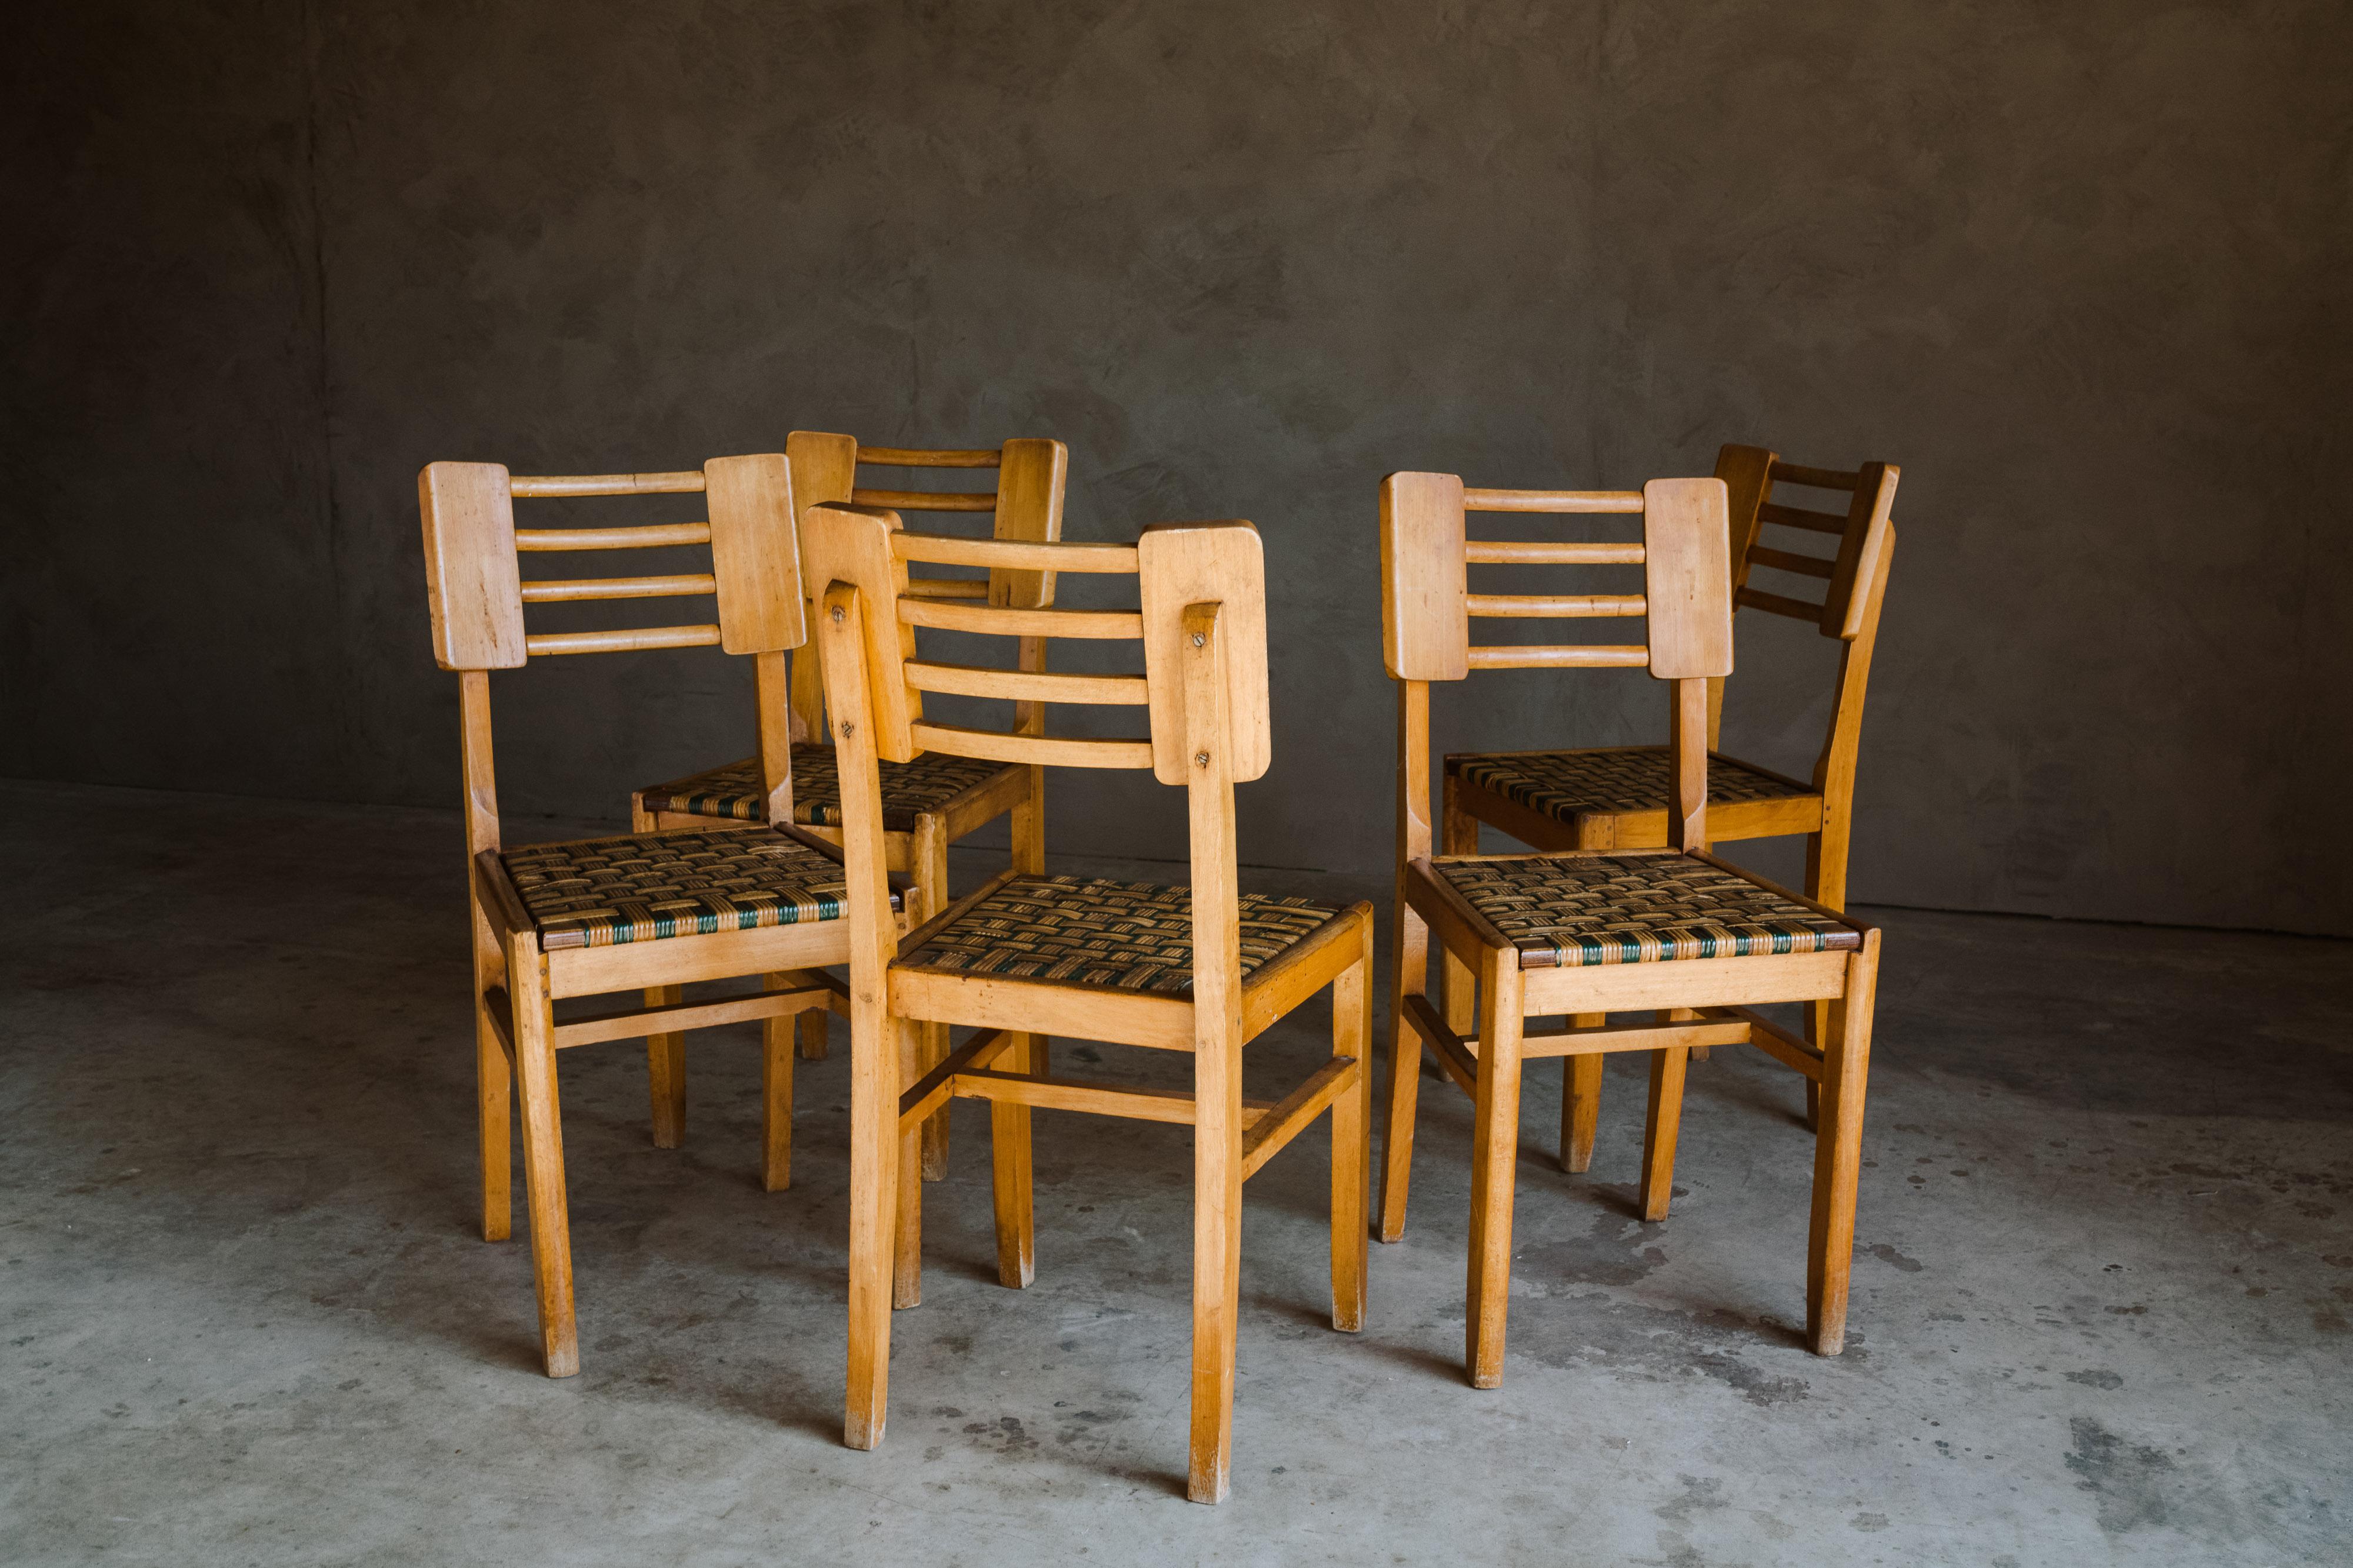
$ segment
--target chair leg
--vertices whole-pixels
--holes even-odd
[[[911,855],[918,888],[923,896],[925,920],[944,911],[950,900],[944,821],[937,816],[919,816]],[[939,1181],[947,1170],[950,1121],[949,1108],[944,1104],[923,1122],[921,1134],[923,1179]],[[927,1071],[944,1058],[949,1047],[949,1026],[926,1020],[921,1026],[918,1072]]]
[[[1011,1289],[1026,1289],[1034,1279],[1034,1223],[1031,1154],[1031,1111],[1029,1106],[994,1100],[990,1102],[992,1157],[992,1188],[1000,1284]],[[1008,1050],[1007,1070],[1030,1074],[1038,1040],[1035,1036],[1019,1036]]]
[[[1472,969],[1441,942],[1441,1010],[1449,1027],[1461,1037],[1470,1037],[1477,1027],[1478,1016]],[[1445,854],[1475,854],[1479,848],[1479,825],[1476,819],[1461,811],[1456,803],[1456,780],[1451,773],[1444,777],[1441,840]]]
[[[901,1082],[896,1024],[877,1002],[861,1004],[854,1000],[851,1036],[852,1058],[848,1317],[848,1368],[844,1441],[850,1448],[871,1449],[882,1440],[886,1423],[894,1253],[901,1148],[898,1110]]]
[[[1193,1502],[1221,1502],[1229,1487],[1242,1194],[1240,1047],[1238,1037],[1229,1043],[1205,1041],[1195,1050],[1195,1160],[1191,1409],[1187,1494]]]
[[[808,1009],[797,1016],[796,1031],[800,1059],[812,1061],[822,1060],[827,1057],[829,1012],[825,1007]]]
[[[1423,1048],[1420,1034],[1406,1021],[1406,996],[1427,994],[1429,928],[1409,907],[1400,889],[1396,907],[1389,1018],[1390,1035],[1387,1116],[1384,1124],[1378,1237],[1383,1243],[1395,1243],[1402,1238],[1408,1201]]]
[[[763,1019],[762,1091],[762,1180],[765,1192],[786,1191],[790,1184],[794,1099],[794,1035],[799,1024],[813,1009],[788,1016]],[[770,989],[780,989],[790,984],[792,977],[773,973],[765,978]]]
[[[919,1126],[903,1129],[900,1138],[893,1258],[892,1307],[905,1310],[920,1305],[922,1297],[921,1268],[923,1179],[923,1134]],[[926,1025],[903,1020],[894,1022],[899,1039],[899,1085],[912,1084],[924,1070],[920,1060],[926,1037]]]
[[[1333,982],[1333,1054],[1355,1059],[1355,1081],[1332,1102],[1330,1225],[1334,1329],[1357,1332],[1363,1324],[1366,1290],[1366,1191],[1370,1083],[1368,1057],[1371,1033],[1371,925],[1364,923],[1365,955]]]
[[[1523,1046],[1522,981],[1516,953],[1489,951],[1482,954],[1479,1053],[1472,1181],[1472,1189],[1466,1294],[1466,1362],[1473,1387],[1496,1388],[1502,1382],[1508,1301]]]
[[[1576,1174],[1588,1171],[1594,1152],[1605,1059],[1600,1053],[1565,1056],[1562,1112],[1561,1164],[1564,1171]],[[1571,1016],[1570,1023],[1575,1027],[1599,1027],[1607,1022],[1607,1014],[1583,1014]]]
[[[1835,1355],[1843,1348],[1861,1159],[1861,1139],[1874,1005],[1878,932],[1866,932],[1864,948],[1850,960],[1845,1000],[1834,1005],[1823,1068],[1822,1113],[1817,1141],[1808,1258],[1808,1339],[1816,1354]]]
[[[1833,909],[1844,910],[1851,823],[1841,818],[1826,824],[1824,832],[1808,836],[1804,889],[1808,896]],[[1822,1049],[1831,1034],[1831,1002],[1817,1000],[1807,1006],[1806,1039],[1818,1049]],[[1810,1079],[1805,1087],[1807,1125],[1819,1132],[1820,1126],[1820,1085]]]
[[[675,1032],[647,1037],[649,1077],[653,1145],[670,1150],[679,1147],[682,1141],[685,1109],[685,1036]],[[648,1007],[675,1005],[683,1001],[683,986],[646,988],[643,997]]]
[[[543,958],[533,935],[510,938],[507,964],[524,1142],[524,1160],[536,1296],[544,1367],[549,1377],[569,1377],[579,1371],[553,1020]]]
[[[481,1230],[485,1241],[507,1240],[512,1231],[512,1071],[483,997],[497,976],[482,946],[491,942],[486,923],[476,914],[478,945],[474,970],[478,1089],[478,1142],[481,1187]]]
[[[1668,1215],[1690,1047],[1673,1047],[1652,1051],[1641,1183],[1638,1202],[1642,1219],[1651,1222],[1662,1221]],[[1667,1009],[1662,1016],[1665,1022],[1690,1021],[1697,1016],[1690,1009]]]

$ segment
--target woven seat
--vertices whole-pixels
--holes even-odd
[[[906,763],[881,763],[884,828],[895,832],[912,832],[919,815],[937,813],[958,795],[1004,772],[1005,763],[933,752]],[[763,821],[766,803],[755,758],[744,760],[648,789],[641,796],[644,810],[751,822]],[[841,821],[835,751],[830,744],[796,744],[791,749],[795,822],[806,826],[839,826]]]
[[[637,836],[522,847],[506,850],[501,858],[546,950],[604,946],[720,931],[838,920],[845,913],[843,867],[809,845],[764,826],[744,829]]]
[[[1432,868],[1514,945],[1522,969],[1583,966],[1856,949],[1862,941],[1857,930],[1757,883],[1677,851],[1435,860]]]
[[[1563,823],[1573,823],[1580,813],[1620,813],[1663,810],[1671,792],[1670,761],[1666,747],[1649,746],[1567,752],[1449,755],[1445,764],[1449,772],[1466,782]],[[1712,752],[1706,767],[1709,805],[1816,797],[1816,789]]]
[[[1188,888],[1071,878],[1022,876],[1009,880],[897,960],[893,967],[1046,980],[1134,992],[1185,994],[1192,988],[1192,904]],[[1246,977],[1341,915],[1341,910],[1310,900],[1244,894],[1240,897],[1241,973]]]

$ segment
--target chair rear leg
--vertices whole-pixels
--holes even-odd
[[[1223,1500],[1229,1488],[1242,1191],[1241,1163],[1240,1045],[1237,1037],[1226,1049],[1206,1041],[1196,1051],[1193,1323],[1187,1495],[1192,1501],[1213,1504]]]
[[[1845,1330],[1861,1156],[1861,1139],[1874,1005],[1879,932],[1866,931],[1864,948],[1849,960],[1847,995],[1833,1006],[1823,1070],[1822,1113],[1817,1141],[1808,1258],[1808,1340],[1816,1353],[1831,1356],[1841,1352]]]
[[[543,960],[533,936],[521,935],[509,939],[507,969],[513,1006],[513,1026],[535,1288],[544,1368],[550,1377],[573,1376],[579,1369],[553,1022]]]
[[[1482,953],[1478,1071],[1472,1182],[1472,1188],[1466,1294],[1466,1360],[1473,1387],[1494,1388],[1502,1382],[1508,1301],[1522,1062],[1522,983],[1516,952]]]
[[[1679,1047],[1652,1051],[1642,1166],[1638,1203],[1642,1219],[1654,1223],[1666,1218],[1669,1209],[1690,1047]],[[1663,1016],[1664,1022],[1679,1022],[1694,1020],[1697,1014],[1688,1009],[1668,1009]]]
[[[1366,1192],[1370,1087],[1369,1055],[1371,1029],[1371,921],[1362,920],[1364,955],[1333,982],[1333,1055],[1355,1059],[1354,1080],[1331,1104],[1330,1228],[1334,1329],[1356,1332],[1362,1328],[1366,1291]]]
[[[922,1205],[923,1197],[923,1133],[920,1126],[905,1128],[900,1135],[892,1279],[892,1307],[906,1310],[921,1304]],[[926,1037],[926,1026],[911,1021],[895,1021],[900,1045],[898,1082],[902,1086],[912,1084],[923,1071],[920,1059]]]
[[[1396,902],[1394,959],[1389,1015],[1390,1040],[1387,1114],[1384,1125],[1378,1237],[1387,1244],[1402,1238],[1408,1201],[1423,1047],[1419,1033],[1407,1022],[1405,997],[1428,994],[1428,926],[1408,907],[1401,887]]]
[[[798,1053],[801,1059],[813,1061],[825,1059],[827,1056],[829,1011],[824,1007],[808,1009],[797,1016],[796,1029]]]
[[[1580,1174],[1589,1170],[1595,1144],[1605,1059],[1600,1053],[1565,1056],[1562,1112],[1561,1164],[1564,1171]],[[1582,1014],[1573,1016],[1568,1022],[1575,1027],[1599,1027],[1607,1022],[1607,1014]]]
[[[762,1178],[764,1190],[774,1193],[790,1188],[794,1100],[794,1035],[800,1022],[815,1010],[822,1017],[822,1009],[807,1009],[790,1016],[763,1019],[762,1091]],[[770,989],[782,989],[791,984],[792,976],[773,973],[765,978]]]
[[[895,1236],[901,1149],[898,1107],[901,1086],[894,1023],[878,1004],[861,1005],[853,1000],[850,1200],[849,1254],[848,1367],[844,1441],[850,1448],[871,1449],[881,1442],[886,1426]]]
[[[1000,1284],[1012,1289],[1026,1289],[1034,1279],[1034,1226],[1030,1107],[992,1100],[990,1103],[992,1157],[992,1191]],[[1039,1037],[1023,1035],[1008,1049],[1005,1070],[1030,1074]]]
[[[685,1110],[685,1036],[675,1032],[647,1037],[652,1142],[657,1148],[674,1149],[681,1144]],[[649,987],[643,994],[648,1007],[675,1005],[683,1001],[683,986]]]
[[[512,1072],[485,1000],[485,992],[497,979],[493,965],[495,950],[486,923],[476,912],[477,943],[474,970],[474,1005],[477,1030],[478,1142],[481,1191],[481,1230],[485,1241],[507,1240],[512,1232]]]
[[[1851,824],[1844,820],[1829,821],[1823,832],[1807,836],[1806,895],[1835,910],[1844,910]],[[1808,1005],[1806,1012],[1806,1039],[1820,1050],[1831,1031],[1831,1002],[1818,1000]],[[1808,1079],[1805,1087],[1806,1118],[1809,1127],[1819,1131],[1820,1125],[1820,1086],[1817,1080]]]
[[[924,919],[931,919],[947,909],[949,895],[945,825],[940,816],[919,816],[910,852],[918,887],[924,899]],[[922,1176],[926,1181],[939,1181],[946,1173],[949,1148],[950,1113],[944,1104],[922,1124]],[[918,1071],[927,1071],[944,1058],[949,1047],[949,1026],[927,1020],[921,1027]]]

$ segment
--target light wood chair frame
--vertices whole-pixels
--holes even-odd
[[[953,1096],[990,1101],[995,1215],[1001,1283],[1024,1288],[1035,1274],[1029,1116],[1036,1106],[1192,1125],[1196,1148],[1189,1497],[1215,1503],[1229,1488],[1242,1183],[1328,1110],[1332,1126],[1331,1223],[1333,1326],[1345,1332],[1361,1327],[1365,1295],[1372,907],[1356,904],[1245,978],[1239,948],[1233,785],[1261,776],[1270,763],[1263,564],[1257,531],[1241,522],[1157,525],[1131,545],[982,542],[907,533],[887,510],[817,508],[806,531],[810,582],[825,584],[818,624],[840,762],[855,943],[849,966],[853,1068],[848,1444],[871,1449],[885,1431],[891,1310],[920,1301],[921,1195],[913,1130]],[[903,939],[867,910],[886,864],[879,831],[877,758],[904,760],[927,748],[1040,765],[1146,770],[1188,795],[1193,971],[1191,994],[1136,993],[1040,978],[911,970],[894,961],[1016,875],[1008,870]],[[1138,579],[1141,611],[1031,610],[943,603],[906,593],[910,562],[1124,574]],[[917,626],[1029,637],[1141,640],[1144,676],[1053,674],[930,664],[916,656]],[[1147,709],[1149,738],[1108,741],[977,730],[925,721],[924,691],[1010,700]],[[1326,986],[1333,992],[1333,1058],[1271,1105],[1242,1097],[1243,1046]],[[1050,1033],[1193,1054],[1191,1094],[1048,1077],[1030,1043]],[[980,1031],[925,1071],[915,1056],[913,1032],[925,1022]]]
[[[1708,821],[1713,842],[1806,836],[1805,895],[1837,910],[1845,908],[1854,789],[1867,684],[1896,538],[1891,512],[1901,469],[1875,461],[1848,471],[1788,464],[1767,448],[1728,443],[1720,448],[1715,472],[1728,487],[1734,608],[1804,621],[1841,644],[1831,716],[1809,784],[1748,762],[1739,764],[1790,785],[1786,796],[1712,803]],[[1668,844],[1668,807],[1625,810],[1596,805],[1566,823],[1458,774],[1459,757],[1448,757],[1441,773],[1441,847],[1447,854],[1477,853],[1482,822],[1539,849],[1654,848]],[[1571,1173],[1588,1172],[1593,1156],[1602,1086],[1602,1059],[1594,1055],[1565,1058],[1560,1163]],[[1750,585],[1751,573],[1759,566],[1822,583],[1823,603],[1817,604]],[[1783,485],[1845,495],[1844,515],[1775,500]],[[1713,762],[1731,762],[1719,752],[1725,678],[1708,682],[1707,747]],[[1835,553],[1828,558],[1764,542],[1770,537],[1792,545],[1806,535],[1835,539]],[[1818,1048],[1826,1036],[1827,1003],[1808,1009],[1806,1038]],[[1806,1090],[1809,1122],[1818,1117],[1819,1086],[1810,1079]],[[1534,755],[1579,754],[1577,749],[1546,748]],[[1790,531],[1766,536],[1767,525]]]
[[[1399,472],[1384,480],[1381,494],[1385,661],[1398,687],[1398,868],[1388,1103],[1383,1151],[1380,1238],[1402,1238],[1423,1047],[1475,1103],[1465,1360],[1474,1386],[1497,1387],[1503,1372],[1521,1081],[1525,1060],[1553,1055],[1578,1061],[1621,1050],[1651,1053],[1651,1098],[1640,1203],[1646,1220],[1665,1217],[1685,1064],[1694,1047],[1749,1043],[1820,1085],[1825,1100],[1817,1141],[1808,1262],[1807,1339],[1819,1353],[1842,1347],[1879,935],[1876,929],[1709,856],[1706,729],[1710,684],[1732,671],[1728,499],[1723,479],[1653,479],[1639,493],[1468,489],[1453,475]],[[1670,687],[1672,795],[1665,845],[1803,904],[1859,933],[1858,949],[1524,970],[1514,944],[1438,873],[1431,858],[1429,689],[1482,669],[1642,668]],[[1470,595],[1467,563],[1643,566],[1642,595]],[[1641,515],[1641,543],[1470,541],[1466,512]],[[1479,647],[1470,641],[1472,620],[1500,616],[1577,618],[1647,616],[1643,644]],[[1753,1009],[1780,1001],[1827,1004],[1826,1040],[1819,1047],[1778,1027]],[[1429,1001],[1429,951],[1434,931],[1443,963],[1442,1010]],[[1654,1025],[1610,1027],[1609,1013],[1660,1009]],[[1525,1020],[1556,1015],[1577,1020],[1559,1028],[1528,1029]],[[1525,858],[1451,854],[1440,861]]]
[[[526,478],[494,463],[434,462],[418,478],[435,660],[459,676],[463,794],[472,942],[483,1237],[497,1242],[512,1235],[511,1141],[517,1079],[542,1353],[549,1376],[568,1376],[579,1370],[555,1052],[592,1043],[759,1018],[772,1030],[812,1009],[847,1010],[846,986],[821,970],[848,961],[851,934],[847,918],[547,951],[503,860],[493,755],[489,674],[547,656],[712,646],[754,659],[762,765],[770,826],[836,861],[839,849],[791,826],[786,654],[807,636],[787,461],[781,453],[712,459],[698,471]],[[707,521],[595,528],[517,529],[515,499],[704,492]],[[624,630],[525,633],[526,604],[706,595],[716,598],[716,623]],[[710,547],[710,573],[556,581],[522,581],[518,553],[695,546]],[[554,1020],[555,1001],[638,989],[657,1004]],[[790,1138],[790,1057],[781,1080],[766,1086],[767,1141]],[[760,976],[758,992],[688,1005],[686,984]]]
[[[786,437],[798,522],[813,506],[846,502],[934,514],[989,513],[996,540],[1051,542],[1060,538],[1068,468],[1068,448],[1057,439],[1015,438],[992,450],[864,447],[849,435],[796,430]],[[889,869],[912,876],[909,918],[921,920],[947,907],[949,846],[1009,813],[1012,867],[1036,872],[1044,865],[1044,769],[1011,763],[916,819],[911,830],[884,832]],[[934,577],[913,581],[910,592],[947,601],[972,599],[1028,609],[1051,606],[1052,574],[995,570],[984,579]],[[649,1039],[649,1080],[659,1087],[652,1111],[657,1146],[677,1147],[684,1135],[686,1076],[682,1034]],[[860,468],[996,471],[995,488],[986,490],[916,490],[859,487]],[[796,738],[826,736],[822,663],[810,649],[790,660],[792,724]],[[657,784],[631,793],[631,820],[638,831],[705,830],[730,826],[725,819],[647,807],[670,789]],[[948,1153],[948,1119],[943,1113],[927,1121],[923,1138],[925,1179],[944,1175]],[[772,1193],[790,1186],[789,1135],[765,1149],[762,1184]],[[827,1049],[827,1016],[809,1011],[798,1022],[798,1052],[803,1059],[823,1059]],[[1022,668],[1043,669],[1043,639],[1029,638],[1021,645]],[[1025,703],[1015,720],[1018,732],[1036,732],[1043,708]],[[944,1054],[946,1032],[933,1028],[923,1037],[926,1062]],[[839,845],[839,826],[811,824],[801,829]],[[789,1081],[789,1066],[764,1061],[764,1079]],[[764,1048],[768,1057],[789,1047],[777,1027]]]

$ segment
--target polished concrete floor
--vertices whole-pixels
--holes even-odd
[[[478,1240],[458,828],[452,815],[0,784],[0,1563],[1479,1563],[2135,1564],[2353,1563],[2353,944],[1888,910],[1849,1350],[1830,1361],[1799,1348],[1810,1151],[1796,1079],[1745,1049],[1694,1068],[1673,1217],[1651,1226],[1629,1215],[1642,1091],[1636,1063],[1613,1068],[1594,1172],[1572,1179],[1554,1164],[1557,1072],[1528,1095],[1506,1384],[1481,1394],[1460,1376],[1469,1102],[1430,1081],[1409,1237],[1373,1253],[1367,1331],[1328,1330],[1320,1131],[1283,1154],[1249,1186],[1233,1498],[1215,1510],[1184,1503],[1189,1152],[1182,1130],[1039,1114],[1038,1283],[1024,1294],[994,1284],[984,1112],[959,1106],[950,1179],[928,1189],[926,1300],[896,1318],[892,1422],[878,1452],[840,1447],[847,1041],[802,1071],[795,1187],[768,1196],[754,1183],[756,1050],[748,1026],[693,1037],[688,1147],[654,1151],[634,1041],[565,1053],[563,1087],[585,1371],[560,1384],[538,1374],[527,1244]],[[1252,1084],[1282,1084],[1327,1049],[1320,1005],[1252,1048]],[[1059,1062],[1162,1077],[1174,1064],[1061,1041]],[[1353,897],[1374,890],[1336,878],[1267,873],[1254,886]]]

